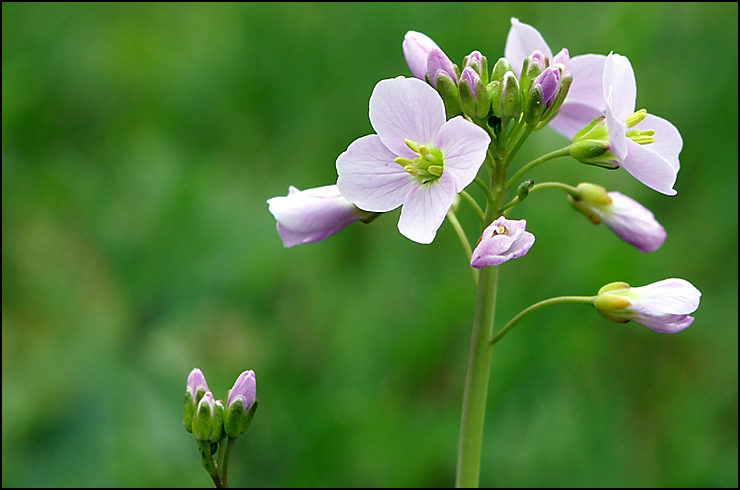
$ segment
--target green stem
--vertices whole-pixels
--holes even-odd
[[[479,483],[482,440],[493,346],[489,341],[492,333],[495,308],[498,274],[498,266],[480,269],[476,307],[464,390],[456,483],[456,487],[478,487]]]
[[[541,308],[555,304],[566,303],[593,304],[595,297],[593,296],[586,297],[582,296],[562,296],[541,301],[530,306],[521,312],[489,339],[491,347],[498,342],[504,336],[520,321],[529,314]]]
[[[231,452],[236,438],[228,437],[224,454],[223,459],[221,479],[223,487],[221,488],[228,488],[227,478],[228,468]]]
[[[570,151],[570,145],[542,156],[526,164],[509,179],[506,185],[507,189],[510,189],[526,172],[543,163],[552,159],[569,155]]]
[[[546,183],[536,184],[529,188],[529,194],[535,191],[546,189],[559,189],[564,191],[575,197],[579,194],[576,188],[563,183],[555,182],[544,182]],[[503,206],[502,211],[506,211],[512,207],[518,204],[523,200],[517,196]]]
[[[468,260],[468,264],[470,263],[472,256],[472,250],[471,246],[463,229],[455,213],[451,207],[447,214],[447,217],[450,223],[453,227],[465,251]],[[475,283],[477,284],[478,280],[478,270],[471,267],[472,272]]]
[[[464,200],[468,202],[473,209],[480,220],[482,224],[485,219],[485,214],[473,197],[469,195],[466,191],[462,190],[459,194]]]
[[[224,488],[220,477],[211,453],[211,443],[207,441],[203,442],[198,442],[199,450],[203,466],[206,470],[217,488]]]

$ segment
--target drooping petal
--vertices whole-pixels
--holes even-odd
[[[610,53],[606,60],[604,65],[603,84],[604,97],[614,114],[619,120],[623,121],[635,111],[636,93],[636,81],[632,67],[627,57],[614,53]]]
[[[381,212],[390,211],[402,204],[408,191],[414,184],[414,178],[395,162],[396,155],[385,147],[377,135],[369,135],[358,139],[351,143],[346,151],[339,155],[336,164],[338,175],[337,185],[342,195],[361,209],[368,211]]]
[[[437,231],[443,222],[456,194],[454,177],[443,174],[439,179],[425,184],[412,187],[407,195],[403,205],[398,225],[399,232],[408,238],[416,242],[423,244],[431,243],[434,239]]]
[[[676,181],[678,170],[674,165],[675,163],[668,160],[658,153],[650,149],[651,144],[645,145],[641,145],[636,143],[629,138],[625,138],[627,149],[627,156],[622,160],[621,165],[632,175],[645,185],[657,191],[667,195],[675,195],[677,192],[673,187]]]
[[[505,55],[518,77],[521,75],[522,66],[525,59],[536,51],[540,51],[548,58],[552,58],[552,52],[542,36],[535,28],[527,24],[521,22],[516,18],[511,18],[511,27],[507,36],[505,48]]]
[[[475,178],[486,157],[490,140],[488,133],[480,127],[468,121],[461,116],[457,116],[445,123],[439,132],[436,141],[436,147],[443,151],[445,164],[444,172],[454,176],[455,182],[455,193],[459,192],[469,185]]]
[[[381,80],[375,87],[371,96],[369,114],[371,123],[383,144],[397,156],[413,159],[415,155],[405,143],[406,138],[422,145],[434,142],[436,135],[446,120],[444,104],[436,90],[426,83],[414,78],[397,77],[393,79]]]
[[[408,31],[404,37],[403,46],[404,55],[408,65],[414,77],[424,81],[427,71],[427,59],[430,52],[434,49],[439,49],[439,46],[430,38],[422,33],[414,31]]]
[[[655,218],[652,212],[630,197],[617,192],[609,192],[608,195],[612,202],[607,205],[601,205],[591,204],[591,208],[612,231],[620,238],[643,252],[648,253],[656,250],[663,244],[666,238],[666,231]]]

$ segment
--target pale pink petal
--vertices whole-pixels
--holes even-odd
[[[606,56],[595,54],[578,55],[570,60],[570,73],[573,79],[567,96],[563,105],[574,103],[589,106],[602,112],[605,108],[605,102],[603,88],[603,81],[604,67],[606,60]]]
[[[403,46],[404,55],[408,65],[414,77],[424,81],[427,71],[427,59],[430,52],[439,46],[430,38],[422,33],[412,31],[408,31],[404,37]]]
[[[635,112],[636,90],[636,82],[633,69],[627,57],[614,53],[610,53],[606,60],[604,65],[603,84],[604,97],[607,101],[616,117],[622,121]]]
[[[511,27],[507,36],[505,48],[505,56],[511,65],[515,73],[520,76],[523,63],[525,59],[537,50],[543,53],[549,59],[553,58],[552,52],[542,36],[535,28],[527,24],[521,22],[516,18],[511,18]]]
[[[557,114],[547,125],[567,138],[572,140],[575,134],[582,129],[594,119],[604,114],[602,112],[591,106],[574,103],[571,103],[562,105]]]
[[[625,138],[627,149],[627,155],[621,162],[621,166],[641,182],[647,186],[657,191],[667,195],[674,195],[678,192],[673,188],[677,178],[678,169],[674,167],[674,163],[668,160],[658,153],[651,150],[649,145],[640,145],[628,138]]]
[[[381,80],[375,87],[371,96],[369,114],[372,125],[384,145],[397,156],[402,156],[412,159],[416,156],[405,143],[405,138],[420,144],[427,145],[435,141],[437,133],[446,121],[444,103],[436,90],[426,83],[416,78],[397,77],[393,79]]]
[[[396,155],[386,148],[377,135],[368,135],[353,142],[337,159],[336,165],[338,174],[337,186],[346,199],[363,210],[377,212],[385,212],[394,209],[403,203],[405,197],[410,187],[414,186],[414,178],[395,162]]]
[[[655,218],[652,212],[630,197],[617,192],[609,192],[608,195],[612,201],[610,205],[593,205],[593,210],[612,231],[620,238],[643,252],[647,253],[657,250],[664,242],[666,238],[666,231]]]
[[[443,174],[439,179],[426,184],[414,186],[409,192],[403,205],[398,225],[399,232],[408,238],[416,242],[423,244],[431,243],[434,239],[437,231],[443,222],[456,194],[454,179]]]
[[[644,286],[631,289],[630,296],[638,298],[632,308],[639,307],[640,313],[652,315],[672,314],[677,315],[683,315],[692,313],[697,309],[700,303],[701,292],[688,281],[678,278],[670,278]]]
[[[608,128],[609,138],[609,151],[615,155],[620,162],[626,158],[628,149],[627,148],[627,140],[626,136],[627,128],[624,122],[624,119],[618,117],[612,110],[611,106],[607,105],[606,114],[606,123]],[[607,95],[607,104],[611,101],[611,96]]]
[[[454,175],[456,185],[455,192],[459,192],[469,185],[475,178],[486,157],[490,140],[488,133],[480,127],[468,121],[460,115],[448,121],[440,130],[435,145],[443,152],[445,165],[444,172]]]
[[[645,145],[645,148],[659,154],[670,163],[673,168],[677,171],[680,169],[679,156],[683,146],[682,138],[676,127],[668,121],[660,117],[651,114],[647,114],[644,120],[635,126],[634,128],[642,131],[647,130],[655,130],[654,143]]]

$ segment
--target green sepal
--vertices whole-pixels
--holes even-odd
[[[613,153],[609,151],[609,147],[608,143],[601,140],[583,140],[573,143],[570,147],[570,156],[582,163],[593,165],[612,170],[616,169],[620,166],[616,157]]]
[[[204,442],[209,441],[213,424],[213,414],[210,405],[207,403],[199,403],[193,419],[192,428],[192,432],[197,441]]]
[[[471,89],[468,84],[466,80],[460,80],[458,85],[459,99],[460,108],[461,106],[463,113],[470,116],[474,116],[476,113],[476,101]]]
[[[437,85],[436,89],[444,101],[447,118],[462,114],[462,109],[460,105],[458,87],[454,81],[448,75],[443,73],[437,79]]]
[[[258,404],[257,399],[253,402],[248,411],[245,411],[243,404],[240,400],[235,400],[225,413],[224,424],[223,423],[224,432],[228,437],[235,438],[244,433],[250,426]]]
[[[221,439],[223,430],[224,418],[224,408],[223,403],[219,400],[217,400],[214,406],[214,412],[209,440],[212,443],[217,443]]]
[[[530,126],[534,126],[538,124],[544,110],[541,91],[534,86],[532,86],[524,101],[523,112],[523,119],[526,124]]]
[[[601,223],[601,219],[599,215],[595,213],[591,207],[584,201],[575,199],[570,193],[567,197],[569,201],[574,208],[575,209],[582,214],[594,224],[597,225]]]
[[[185,395],[184,404],[184,411],[183,420],[185,428],[187,432],[192,433],[192,427],[193,419],[196,409],[196,405],[190,392],[186,391]]]
[[[502,82],[505,72],[513,72],[512,67],[507,59],[501,56],[494,65],[491,75],[490,81],[495,81]]]

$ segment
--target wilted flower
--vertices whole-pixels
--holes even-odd
[[[295,187],[289,186],[289,195],[275,197],[268,199],[269,210],[277,220],[277,229],[286,247],[320,241],[336,233],[352,223],[358,221],[369,221],[375,218],[375,214],[362,211],[343,197],[335,184],[301,191]]]
[[[641,287],[631,288],[628,283],[620,282],[612,283],[601,288],[593,304],[601,314],[608,319],[620,322],[626,322],[633,320],[657,332],[664,333],[676,333],[687,328],[693,323],[694,317],[689,315],[699,307],[701,292],[685,279],[671,278]]]
[[[477,268],[498,265],[512,259],[521,257],[527,253],[534,243],[535,239],[534,235],[526,230],[526,220],[509,220],[502,216],[491,223],[483,232],[478,244],[472,254],[471,261],[471,266]]]
[[[455,196],[473,181],[486,156],[490,139],[485,130],[459,116],[447,121],[443,102],[438,93],[427,84],[414,78],[399,77],[378,82],[370,98],[370,121],[377,134],[365,136],[354,141],[337,159],[338,187],[342,194],[361,209],[373,212],[387,212],[403,204],[398,228],[403,235],[419,243],[430,243],[444,220]]]

